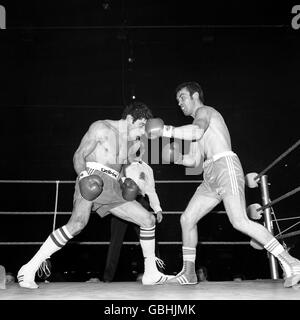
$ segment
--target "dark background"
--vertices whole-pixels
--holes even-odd
[[[184,125],[192,120],[183,116],[176,104],[174,89],[180,82],[197,80],[203,87],[206,103],[221,112],[231,132],[233,149],[240,157],[245,173],[261,171],[299,139],[299,119],[300,31],[291,28],[293,2],[252,1],[247,3],[236,1],[217,2],[187,1],[90,1],[31,1],[0,1],[6,9],[7,30],[0,30],[0,57],[1,155],[0,160],[1,180],[75,180],[72,158],[81,138],[91,123],[98,119],[119,119],[124,107],[134,95],[153,109],[154,115],[173,125]],[[248,245],[203,245],[198,246],[197,265],[207,265],[210,280],[230,280],[237,273],[243,273],[247,279],[270,278],[267,256],[264,251],[256,250]],[[91,245],[71,243],[52,257],[53,270],[62,274],[68,279],[83,280],[94,274],[102,275],[108,245]],[[53,212],[55,203],[55,184],[1,183],[1,212]],[[43,242],[52,230],[54,214],[1,214],[0,242]],[[160,163],[153,165],[162,206],[165,211],[182,211],[195,190],[196,183],[158,183],[162,180],[202,180],[202,175],[186,176],[184,168]],[[271,200],[299,186],[299,147],[268,172]],[[199,224],[199,241],[250,241],[247,237],[232,229],[225,214],[211,213]],[[35,245],[2,245],[0,263],[15,273],[39,248]],[[123,245],[116,281],[133,279],[134,262],[142,269],[141,253],[138,245]],[[73,241],[109,241],[110,218],[101,219],[93,213],[86,229]],[[157,231],[157,241],[182,241],[178,214],[166,214]],[[181,245],[160,245],[161,255],[167,265],[167,271],[172,273],[181,270]],[[279,219],[299,216],[299,195],[297,194],[274,206],[275,216]],[[72,210],[73,183],[59,185],[58,211],[68,212]],[[294,256],[300,258],[299,235],[284,239]],[[246,189],[247,203],[261,202],[259,189]],[[55,226],[64,225],[70,216],[58,214]],[[125,241],[138,241],[132,228],[128,228]],[[282,230],[292,225],[296,220],[278,221]],[[224,210],[221,204],[216,210]]]

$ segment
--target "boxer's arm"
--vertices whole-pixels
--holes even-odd
[[[202,155],[198,140],[190,143],[189,153],[183,155],[182,159],[182,163],[177,163],[189,167],[198,167],[200,164],[202,160]]]
[[[199,108],[196,113],[195,118],[193,122],[193,124],[179,127],[174,127],[173,130],[172,137],[174,138],[186,140],[200,140],[207,129],[209,125],[210,117],[210,116],[206,108]]]
[[[167,163],[174,163],[179,165],[183,165],[187,167],[198,167],[200,164],[202,160],[202,156],[201,151],[199,147],[199,143],[200,142],[196,141],[195,142],[191,142],[190,146],[189,153],[183,155],[180,151],[180,147],[178,143],[176,142],[170,143],[172,144],[167,144],[163,147],[162,152],[162,159]]]
[[[198,125],[190,124],[192,125],[187,125],[173,128],[172,137],[177,139],[186,140],[200,140],[202,137],[204,133],[204,129],[199,127]]]
[[[96,146],[99,141],[98,137],[102,130],[100,125],[99,124],[93,123],[90,127],[89,129],[83,137],[78,148],[77,149],[73,157],[73,162],[74,168],[76,172],[78,175],[83,171],[86,169],[86,157],[92,153],[96,147]]]
[[[165,125],[162,119],[156,118],[148,120],[146,124],[145,131],[148,138],[153,139],[161,136],[165,137],[178,139],[185,140],[200,140],[205,132],[209,126],[210,118],[210,112],[204,107],[202,107],[197,110],[193,124],[176,127],[169,125]]]

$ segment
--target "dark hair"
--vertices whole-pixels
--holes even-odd
[[[200,85],[196,82],[185,82],[183,83],[182,83],[176,87],[176,94],[182,89],[186,88],[189,92],[191,96],[196,92],[198,92],[200,101],[203,103],[204,103],[204,94],[202,89]]]
[[[127,115],[131,115],[133,118],[133,122],[140,119],[145,119],[147,120],[153,118],[153,116],[152,112],[147,106],[147,105],[141,102],[133,101],[135,102],[130,103],[124,110],[122,115],[122,119],[126,119]]]

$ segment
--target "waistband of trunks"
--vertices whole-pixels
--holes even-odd
[[[106,166],[96,162],[87,162],[86,165],[87,168],[97,170],[104,173],[117,180],[119,177],[119,172]],[[87,170],[89,174],[90,174],[88,170]]]
[[[236,156],[236,154],[232,151],[226,151],[224,152],[223,152],[216,154],[211,158],[206,160],[205,162],[204,160],[203,167],[205,167],[211,163],[216,161],[221,158],[227,156]]]

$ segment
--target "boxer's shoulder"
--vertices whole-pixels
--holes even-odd
[[[116,133],[117,129],[111,124],[111,120],[99,120],[94,122],[93,122],[90,127],[90,132],[93,132],[99,134],[99,133],[103,134],[104,133],[108,134],[112,132]]]

